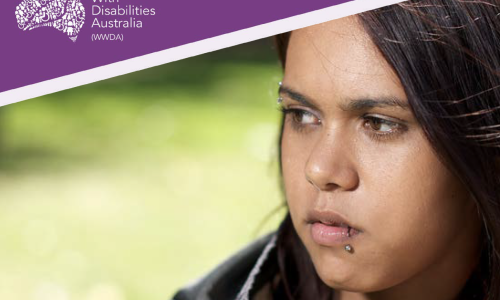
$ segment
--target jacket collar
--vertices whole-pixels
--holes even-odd
[[[237,297],[236,300],[250,300],[250,292],[256,280],[256,278],[259,274],[266,261],[268,260],[269,254],[276,246],[277,235],[273,235],[269,241],[264,248],[256,263],[252,269]]]
[[[273,232],[254,241],[199,279],[183,288],[174,295],[173,300],[214,300],[225,299],[248,300],[252,297],[266,284],[274,277],[277,271],[276,248],[277,233]]]

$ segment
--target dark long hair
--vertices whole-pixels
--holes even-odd
[[[471,194],[483,224],[483,242],[479,263],[460,294],[462,299],[500,300],[500,164],[500,2],[496,0],[467,1],[463,0],[424,0],[406,2],[359,14],[357,18],[383,56],[397,74],[405,90],[412,111],[441,161],[458,177]],[[307,251],[296,233],[288,213],[278,231],[278,258],[281,281],[277,288],[290,299],[331,299],[333,291],[321,281],[315,271]],[[276,48],[283,67],[285,67],[287,47],[291,33],[284,33],[275,37]],[[282,176],[281,143],[284,123],[282,118],[278,149],[280,171]],[[282,179],[280,183],[283,192],[284,188]]]

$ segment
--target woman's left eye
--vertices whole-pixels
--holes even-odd
[[[368,130],[372,132],[375,136],[382,137],[392,135],[399,133],[402,131],[406,130],[405,125],[392,121],[382,118],[374,116],[363,116],[363,126]]]

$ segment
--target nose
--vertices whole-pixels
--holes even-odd
[[[305,166],[305,174],[306,180],[310,182],[314,187],[320,191],[330,191],[336,189],[347,190],[353,190],[359,185],[359,177],[356,168],[354,153],[352,145],[354,143],[348,139],[341,136],[342,132],[329,132],[322,135],[312,149]]]

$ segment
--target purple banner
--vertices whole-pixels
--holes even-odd
[[[0,82],[0,92],[78,72],[208,38],[339,4],[350,1],[342,0],[294,1],[286,0],[269,1],[265,0],[241,1],[228,0],[198,1],[134,0],[2,0],[0,12],[0,28],[2,44],[1,48],[0,67],[2,78]]]

